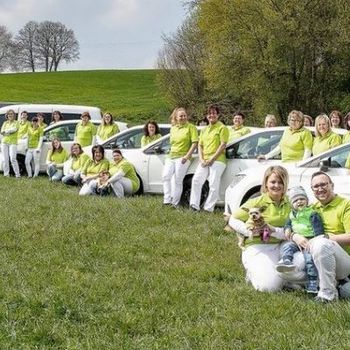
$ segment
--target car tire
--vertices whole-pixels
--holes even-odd
[[[239,204],[242,205],[247,201],[247,200],[255,198],[261,195],[260,188],[261,190],[260,185],[259,187],[255,187],[251,189],[247,192],[243,198],[241,203]]]
[[[192,181],[192,177],[194,176],[189,176],[184,179],[183,184],[183,189],[180,201],[180,205],[185,206],[189,206],[190,200]],[[203,185],[202,189],[200,205],[202,206],[207,198],[209,193],[209,184],[207,180]]]

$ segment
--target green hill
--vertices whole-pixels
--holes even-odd
[[[97,70],[93,71],[74,71],[66,72],[34,73],[2,74],[1,79],[0,101],[8,101],[32,103],[46,103],[77,104],[97,106],[104,111],[109,111],[117,118],[136,124],[151,118],[161,121],[167,121],[171,107],[167,105],[160,93],[156,84],[156,70]]]

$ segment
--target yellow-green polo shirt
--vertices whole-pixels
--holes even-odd
[[[350,153],[347,159],[345,164],[345,168],[346,168],[350,169]]]
[[[39,127],[35,129],[30,126],[27,133],[28,135],[28,148],[33,149],[33,148],[37,148],[39,143],[40,138],[43,137],[43,129],[39,128]]]
[[[198,142],[198,132],[196,128],[193,124],[187,122],[183,125],[177,124],[171,127],[170,132],[170,158],[179,158],[185,156],[191,147],[193,143]]]
[[[228,141],[229,133],[228,128],[221,122],[219,121],[212,125],[209,125],[202,129],[200,134],[199,143],[202,148],[203,156],[204,160],[209,160],[215,153],[219,147],[222,142],[227,143]],[[225,150],[224,149],[222,153],[216,160],[226,163],[226,157]]]
[[[103,159],[97,162],[91,159],[89,159],[84,165],[81,173],[87,176],[92,176],[97,175],[102,171],[108,171],[109,169],[109,162],[107,159]]]
[[[313,145],[312,152],[313,155],[317,155],[321,153],[337,146],[341,144],[342,142],[341,136],[337,134],[332,131],[329,131],[326,135],[322,136],[316,136],[313,141]]]
[[[249,209],[254,207],[259,208],[265,206],[266,208],[263,213],[263,217],[267,223],[273,226],[278,227],[284,227],[289,217],[289,214],[292,208],[288,199],[285,195],[281,202],[278,206],[265,192],[260,196],[249,200],[238,209],[234,212],[232,214],[233,217],[240,220],[245,222],[248,220],[249,216],[248,212],[242,209],[243,208]],[[259,237],[254,237],[252,242],[246,241],[247,245],[253,244],[257,244],[262,243]],[[276,243],[281,242],[277,238],[271,237],[267,243]]]
[[[24,121],[26,122],[19,121],[18,124],[19,125],[18,132],[18,139],[20,139],[26,136],[28,132],[28,130],[31,125],[32,124],[28,121]]]
[[[77,156],[72,156],[72,160],[71,169],[74,171],[76,171],[83,168],[86,162],[87,162],[91,159],[90,158],[87,154],[83,153],[82,153]]]
[[[91,145],[92,143],[93,138],[96,134],[96,128],[94,124],[90,122],[89,122],[85,125],[82,124],[82,122],[79,122],[76,127],[75,134],[77,138],[77,143],[78,143],[83,147]]]
[[[139,178],[138,178],[134,167],[131,163],[124,159],[123,159],[117,163],[113,162],[110,163],[109,171],[111,175],[112,176],[121,171],[124,173],[124,177],[125,177],[131,180],[133,192],[135,192],[139,189],[140,183]]]
[[[344,143],[349,143],[350,141],[350,130],[349,132],[343,135],[343,143],[346,144]]]
[[[100,124],[97,130],[97,136],[103,141],[116,134],[120,132],[118,125],[115,123],[111,124],[101,125]]]
[[[234,139],[238,138],[247,134],[251,132],[250,128],[242,126],[238,127],[233,126],[228,128],[229,130],[229,142],[233,140]]]
[[[1,128],[1,132],[5,132],[11,129],[16,128],[17,130],[16,132],[9,135],[4,135],[2,139],[2,142],[6,144],[17,144],[18,126],[18,122],[14,120],[15,121],[5,121],[3,124]]]
[[[63,148],[61,152],[55,151],[56,152],[52,153],[52,150],[49,150],[47,157],[47,160],[50,162],[54,162],[57,164],[63,164],[68,158],[68,152],[64,149]]]
[[[143,147],[152,142],[162,137],[162,135],[160,134],[156,134],[152,136],[149,136],[143,135],[141,139],[141,147]]]
[[[43,131],[47,126],[47,124],[43,122],[41,125],[39,123],[39,129],[40,127]]]
[[[303,159],[305,149],[306,150],[310,150],[311,153],[313,142],[313,138],[311,132],[307,129],[303,127],[297,130],[293,130],[288,127],[284,132],[280,141],[281,155],[283,162],[298,161]]]
[[[350,233],[350,201],[340,196],[336,195],[334,199],[329,203],[323,206],[320,202],[316,202],[312,207],[321,215],[324,226],[325,233],[336,234]],[[350,245],[343,248],[350,254]]]

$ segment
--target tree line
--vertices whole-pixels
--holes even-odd
[[[160,70],[158,78],[160,86],[171,103],[187,107],[199,115],[207,103],[218,103],[227,114],[240,109],[248,111],[250,115],[261,116],[271,113],[279,115],[283,123],[290,110],[297,109],[314,116],[321,112],[327,112],[335,108],[348,112],[350,108],[350,20],[350,2],[346,0],[244,0],[198,0],[185,2],[188,9],[188,16],[181,26],[175,33],[163,36],[163,47],[159,54],[158,63]]]
[[[14,36],[5,26],[0,25],[0,71],[8,70],[13,71],[30,71],[34,72],[38,70],[53,71],[57,71],[59,66],[63,62],[70,63],[79,59],[79,44],[72,29],[68,29],[65,25],[59,22],[45,21],[41,22],[31,21],[19,30],[18,34]]]

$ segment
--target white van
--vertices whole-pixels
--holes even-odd
[[[31,120],[38,113],[43,113],[45,117],[45,122],[48,126],[51,121],[51,115],[53,111],[60,111],[63,115],[63,120],[67,120],[80,119],[81,114],[86,111],[89,112],[92,120],[101,120],[102,114],[101,110],[97,107],[85,106],[71,105],[49,104],[19,104],[17,105],[11,105],[0,108],[0,128],[5,120],[5,116],[6,112],[10,109],[14,110],[19,121],[21,113],[25,110],[28,114],[28,119]]]

